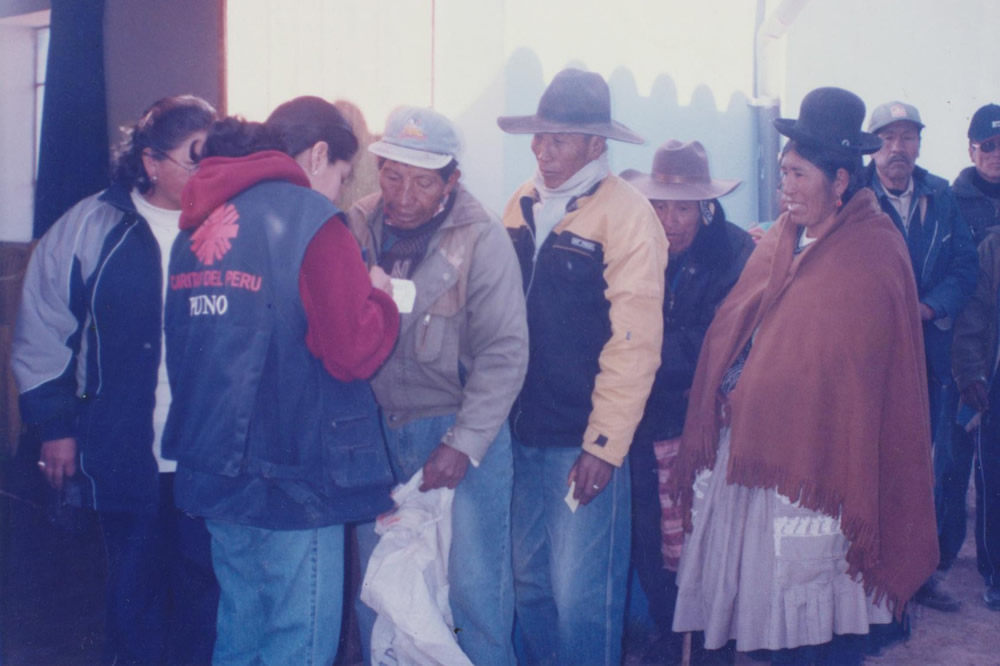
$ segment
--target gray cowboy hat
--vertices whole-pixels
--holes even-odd
[[[610,118],[610,92],[607,84],[599,74],[568,67],[556,74],[540,99],[536,114],[528,116],[500,116],[496,122],[504,132],[515,134],[556,133],[578,133],[594,135],[631,143],[645,143],[642,138],[624,125]]]
[[[622,171],[621,176],[650,200],[711,200],[725,195],[733,191],[743,181],[714,179],[710,175],[707,154],[701,143],[697,141],[683,142],[671,139],[657,149],[653,161],[651,174],[647,174],[634,169]]]
[[[873,134],[861,131],[866,111],[864,102],[852,92],[837,87],[823,87],[812,90],[802,100],[799,119],[779,118],[774,120],[773,124],[777,131],[793,140],[823,148],[858,154],[868,154],[878,151],[883,141]]]

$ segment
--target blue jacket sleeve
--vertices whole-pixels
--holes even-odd
[[[950,248],[950,259],[945,278],[923,296],[922,301],[934,310],[938,318],[950,317],[954,321],[965,307],[975,290],[978,276],[978,258],[968,225],[960,213],[956,200],[949,188],[937,194],[935,205],[944,227],[951,229]]]

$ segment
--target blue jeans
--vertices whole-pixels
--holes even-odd
[[[221,590],[213,664],[294,664],[327,666],[336,658],[344,597],[344,526],[340,525],[302,530],[272,530],[209,519],[207,525],[212,537],[212,559]]]
[[[512,640],[514,601],[511,565],[510,522],[513,477],[509,428],[505,422],[478,467],[469,466],[465,476],[456,489],[452,510],[452,541],[449,556],[449,599],[459,645],[473,663],[479,666],[515,664]],[[454,414],[415,420],[395,429],[387,422],[384,429],[391,463],[398,480],[405,481],[420,469],[455,420]],[[372,522],[357,527],[362,576],[378,539]],[[374,612],[358,600],[357,609],[363,651],[367,662],[369,658],[371,632],[375,618]]]
[[[513,555],[519,658],[524,664],[601,664],[616,665],[620,663],[630,549],[630,477],[628,462],[615,471],[606,489],[589,504],[572,513],[564,501],[568,488],[565,481],[581,450],[576,448],[533,448],[514,440]]]

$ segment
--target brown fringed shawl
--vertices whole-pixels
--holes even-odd
[[[868,189],[854,196],[817,241],[797,255],[798,227],[783,216],[762,240],[710,326],[698,361],[678,460],[675,491],[685,511],[685,528],[690,529],[691,485],[697,472],[714,464],[720,431],[720,380],[756,329],[753,348],[730,399],[732,436],[727,482],[751,487],[772,488],[809,508],[840,519],[842,530],[851,543],[847,556],[850,575],[860,574],[866,591],[879,600],[884,596],[898,618],[906,603],[939,563],[932,494],[929,419],[925,358],[915,282],[905,243]]]

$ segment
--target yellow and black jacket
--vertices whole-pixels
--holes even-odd
[[[667,260],[667,242],[660,223],[646,198],[623,180],[610,175],[589,192],[570,201],[565,216],[548,236],[535,259],[533,207],[539,196],[530,182],[522,186],[508,202],[503,218],[519,259],[526,295],[530,350],[527,378],[510,414],[512,434],[526,445],[542,447],[579,447],[616,466],[623,464],[660,362],[664,276]]]

